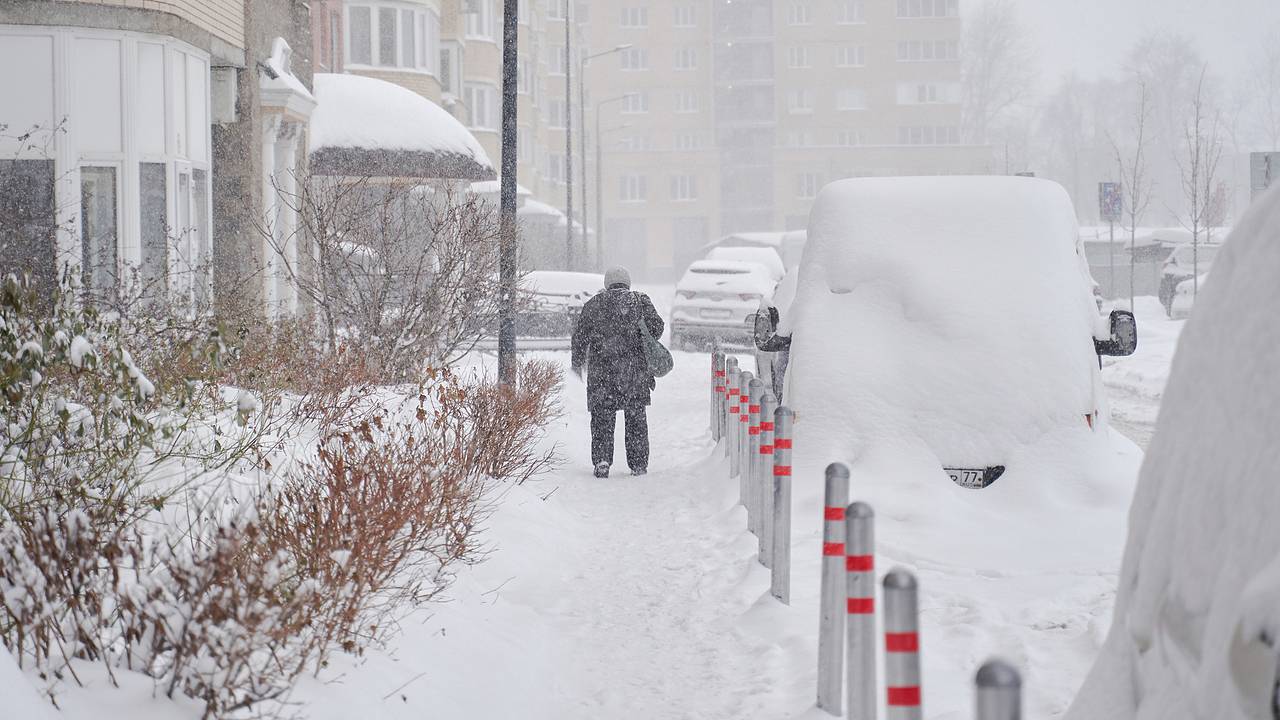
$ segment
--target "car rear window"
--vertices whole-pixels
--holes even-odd
[[[713,268],[703,268],[693,267],[689,271],[699,274],[713,274],[726,275],[749,274],[749,270],[741,269]]]

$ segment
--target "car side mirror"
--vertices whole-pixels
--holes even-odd
[[[758,350],[766,352],[775,352],[787,349],[790,343],[790,338],[778,336],[776,330],[778,323],[778,310],[770,305],[766,310],[753,314],[753,339]]]
[[[1111,337],[1107,340],[1099,340],[1095,338],[1095,349],[1098,355],[1117,356],[1128,356],[1133,354],[1137,347],[1137,332],[1136,319],[1131,312],[1124,310],[1113,310],[1110,314],[1110,327]]]

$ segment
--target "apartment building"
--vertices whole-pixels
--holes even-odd
[[[839,178],[872,175],[952,174],[983,171],[987,150],[960,143],[960,21],[958,0],[604,0],[593,4],[586,35],[592,49],[631,43],[612,68],[594,67],[586,79],[594,97],[632,93],[629,99],[600,106],[601,123],[612,131],[603,138],[604,243],[609,260],[629,264],[641,277],[668,279],[678,274],[706,243],[731,232],[804,229],[813,199],[824,184]]]

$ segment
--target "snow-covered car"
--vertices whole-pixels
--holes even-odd
[[[767,269],[775,282],[781,281],[786,271],[782,258],[774,248],[768,247],[722,246],[711,249],[706,258],[707,260],[729,260],[758,263]]]
[[[1173,298],[1168,307],[1168,314],[1171,319],[1185,319],[1191,316],[1192,307],[1199,292],[1203,290],[1207,274],[1201,274],[1198,279],[1194,278],[1183,281],[1177,285]]]
[[[964,488],[985,489],[1002,476],[1019,475],[1015,482],[1045,480],[1047,475],[1078,483],[1080,469],[1107,452],[1107,411],[1100,373],[1100,355],[1129,355],[1137,347],[1136,324],[1131,313],[1116,309],[1108,319],[1101,317],[1075,251],[1076,221],[1070,198],[1058,184],[1025,177],[858,178],[831,183],[820,193],[810,216],[809,240],[797,275],[794,301],[785,313],[756,313],[754,339],[760,352],[790,351],[783,399],[797,415],[796,447],[823,449],[837,459],[889,447],[910,448],[916,466],[929,466]],[[801,424],[809,438],[801,444]]]
[[[1163,266],[1161,281],[1158,291],[1159,300],[1172,318],[1172,305],[1179,285],[1185,281],[1194,277],[1196,273],[1204,274],[1208,272],[1222,245],[1202,242],[1193,247],[1190,243],[1178,246],[1170,253]]]
[[[754,315],[762,300],[772,296],[775,281],[770,271],[759,263],[734,260],[700,260],[692,263],[677,284],[670,322],[670,340],[673,348],[681,349],[694,339],[749,343],[751,334],[750,317]]]
[[[603,275],[595,273],[539,270],[526,273],[520,280],[521,308],[515,319],[517,335],[525,337],[554,338],[569,337],[585,302],[603,289]]]

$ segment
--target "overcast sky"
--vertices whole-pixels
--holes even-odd
[[[1039,54],[1042,86],[1053,87],[1062,76],[1074,70],[1086,79],[1112,73],[1121,66],[1128,48],[1151,29],[1179,32],[1192,38],[1214,72],[1233,86],[1247,67],[1248,56],[1270,31],[1272,41],[1280,43],[1275,31],[1280,27],[1280,0],[1016,0],[1022,20],[1031,32],[1033,43]]]

